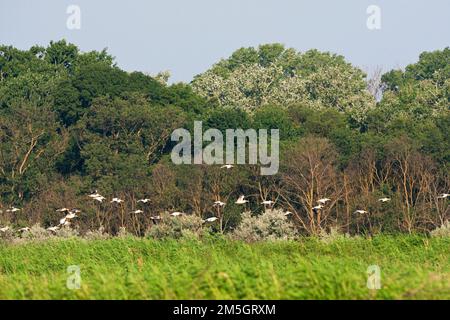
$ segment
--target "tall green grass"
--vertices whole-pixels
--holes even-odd
[[[326,244],[316,239],[309,238],[294,242],[280,242],[247,244],[222,239],[161,241],[133,238],[121,238],[87,241],[78,239],[51,241],[18,245],[0,245],[0,299],[7,299],[450,299],[450,240],[410,236],[387,237],[380,236],[372,239],[345,239]],[[382,289],[370,291],[366,286],[368,265],[380,265]],[[66,286],[67,274],[66,270],[69,265],[79,265],[81,269],[81,289],[69,290]]]

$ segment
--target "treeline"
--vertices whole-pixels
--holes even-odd
[[[342,56],[312,50],[301,53],[278,44],[239,49],[228,58],[220,61],[190,83],[167,84],[167,74],[149,75],[139,72],[128,73],[117,67],[112,56],[105,51],[80,52],[75,45],[58,40],[44,47],[36,46],[24,51],[8,46],[0,46],[0,178],[1,204],[0,225],[9,224],[22,226],[39,223],[45,226],[55,225],[62,216],[54,210],[63,207],[78,208],[83,211],[75,225],[82,230],[98,228],[102,224],[114,233],[122,223],[134,234],[144,234],[152,224],[149,217],[170,210],[182,211],[205,218],[218,213],[212,205],[217,199],[226,202],[223,214],[225,231],[236,228],[244,208],[233,203],[240,194],[247,195],[250,201],[248,208],[257,215],[263,208],[259,203],[265,199],[276,201],[275,206],[292,212],[292,220],[304,234],[317,234],[334,226],[350,233],[407,232],[425,232],[443,224],[449,217],[448,198],[437,197],[450,191],[449,165],[450,161],[450,49],[422,53],[417,63],[407,66],[405,70],[392,70],[377,78],[367,79],[365,73],[346,62]],[[203,120],[203,129],[252,128],[280,129],[281,145],[280,173],[273,176],[261,176],[256,166],[243,165],[227,170],[205,165],[173,165],[170,160],[172,130],[183,127],[192,130],[194,120]],[[94,189],[107,196],[109,200],[99,204],[85,196]],[[311,210],[323,196],[332,199],[320,212]],[[113,196],[126,200],[120,207],[109,202]],[[21,208],[17,213],[6,212],[11,205]],[[138,217],[130,212],[138,208],[146,212]],[[135,202],[140,198],[151,199],[145,206]],[[366,215],[354,214],[356,208],[368,211]],[[387,196],[392,200],[384,203],[377,200]]]

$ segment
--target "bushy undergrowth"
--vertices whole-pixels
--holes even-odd
[[[67,228],[62,228],[53,232],[46,229],[37,224],[33,226],[27,231],[20,232],[9,230],[5,232],[0,233],[0,240],[7,242],[18,244],[28,242],[36,241],[36,242],[49,240],[50,239],[64,239],[76,237],[80,235],[77,229]]]
[[[84,236],[87,240],[96,240],[107,239],[111,237],[111,235],[105,232],[104,228],[100,227],[98,230],[94,230],[94,231],[89,230]]]
[[[328,233],[326,230],[322,230],[319,235],[319,238],[322,242],[327,243],[331,243],[337,241],[348,239],[356,239],[360,237],[358,236],[353,236],[353,238],[350,234],[346,233],[342,233],[340,229],[337,227],[331,227]]]
[[[267,241],[298,240],[299,234],[291,218],[279,209],[267,209],[263,213],[255,215],[249,211],[242,213],[242,218],[236,229],[225,235],[230,239],[250,243]],[[77,228],[64,227],[52,232],[36,224],[27,231],[18,232],[11,229],[0,233],[0,242],[19,244],[30,242],[39,242],[49,240],[75,238],[89,240],[104,240],[112,238],[136,238],[133,234],[128,232],[125,227],[120,228],[118,233],[114,236],[109,233],[102,227],[96,230],[88,230],[81,234]],[[200,217],[193,215],[184,215],[177,217],[173,217],[166,213],[161,214],[162,219],[150,227],[145,234],[146,238],[158,240],[171,239],[198,240],[204,238],[211,233],[211,229]],[[330,244],[337,241],[364,238],[361,236],[344,233],[337,227],[331,227],[328,232],[324,228],[317,237],[321,242]],[[430,237],[450,237],[450,222],[446,221],[443,225],[430,232]]]
[[[240,224],[231,234],[232,239],[245,241],[248,242],[252,242],[266,240],[270,241],[279,240],[293,240],[296,236],[296,230],[294,225],[285,214],[282,210],[276,209],[265,210],[261,215],[254,215],[250,212],[243,212],[242,219]]]
[[[450,221],[446,221],[444,224],[432,231],[430,233],[432,237],[450,237]]]
[[[199,238],[203,231],[203,222],[201,218],[197,216],[193,215],[184,215],[177,217],[172,217],[167,213],[161,214],[161,219],[158,223],[154,225],[147,231],[146,236],[147,237],[155,239],[162,239],[167,238],[178,239],[183,237],[190,238]]]

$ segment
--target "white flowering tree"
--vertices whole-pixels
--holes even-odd
[[[375,100],[367,90],[364,73],[344,61],[343,57],[313,50],[301,54],[292,49],[285,49],[281,44],[259,46],[258,50],[254,48],[243,48],[236,51],[229,59],[220,61],[207,71],[197,76],[192,83],[194,90],[203,97],[216,101],[223,106],[239,107],[250,112],[261,106],[269,104],[287,105],[300,103],[316,108],[334,108],[347,113],[358,122],[363,121],[366,111],[375,105]]]
[[[285,77],[282,67],[274,64],[264,67],[257,64],[251,65],[243,65],[233,70],[228,77],[222,77],[216,74],[212,71],[208,71],[196,80],[193,84],[195,90],[201,95],[210,99],[216,100],[223,106],[241,107],[248,111],[252,111],[260,106],[273,103],[278,104],[288,104],[300,101],[306,98],[306,87],[303,79],[299,77]]]

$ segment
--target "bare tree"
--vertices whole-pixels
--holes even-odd
[[[288,210],[292,211],[295,215],[296,219],[304,229],[310,234],[318,235],[331,221],[332,213],[336,203],[341,196],[342,190],[337,181],[339,176],[335,168],[336,152],[331,144],[324,138],[320,138],[308,137],[300,141],[297,146],[288,152],[282,176],[282,186],[279,191],[280,196]],[[318,205],[317,200],[323,197],[328,197],[334,199],[322,209],[313,209]]]
[[[368,72],[367,83],[367,89],[374,97],[377,101],[380,101],[382,97],[383,88],[382,87],[382,83],[381,79],[383,74],[383,68],[380,66],[376,66],[369,74]]]

